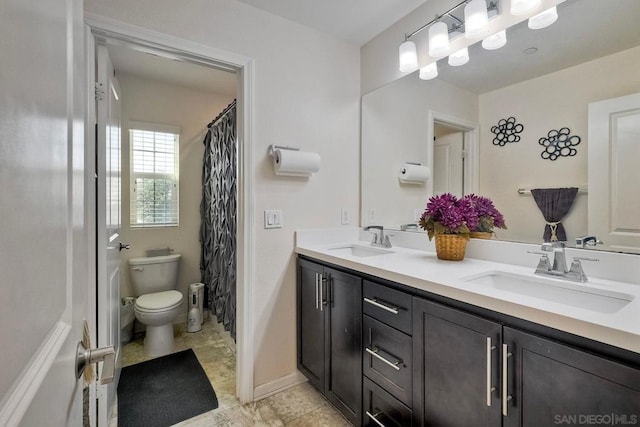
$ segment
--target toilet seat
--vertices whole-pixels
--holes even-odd
[[[148,313],[159,312],[163,312],[172,309],[182,304],[183,294],[176,290],[170,290],[156,293],[145,294],[138,297],[135,304],[135,308],[139,311]]]

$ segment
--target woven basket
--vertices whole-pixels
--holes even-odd
[[[489,232],[485,232],[473,231],[471,232],[470,233],[470,238],[485,239],[492,239],[493,235],[493,233]]]
[[[435,234],[435,242],[436,252],[438,259],[445,260],[459,261],[464,259],[467,240],[464,236],[455,234]]]

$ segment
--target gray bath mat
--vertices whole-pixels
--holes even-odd
[[[158,427],[169,426],[217,408],[219,403],[209,380],[193,351],[189,349],[181,352],[157,358],[123,368],[118,387],[118,427]]]

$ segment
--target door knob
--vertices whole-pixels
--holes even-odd
[[[89,349],[85,348],[82,342],[79,342],[77,347],[76,358],[76,378],[80,378],[82,375],[87,365],[99,362],[103,362],[101,378],[101,384],[108,384],[113,382],[115,369],[115,350],[113,346],[101,347],[103,348]]]
[[[124,244],[121,242],[119,242],[119,251],[122,251],[124,249],[128,249],[126,250],[130,249],[131,245],[129,244]]]

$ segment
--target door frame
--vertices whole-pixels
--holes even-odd
[[[434,156],[434,128],[436,122],[458,129],[464,133],[464,183],[463,181],[464,194],[474,193],[478,193],[479,189],[479,138],[480,128],[479,124],[463,119],[433,110],[428,110],[427,133],[427,151],[429,154],[429,158],[427,166],[433,171]],[[427,188],[428,194],[433,194],[433,180],[427,180]]]
[[[254,62],[252,58],[208,46],[89,13],[85,13],[87,65],[87,78],[92,76],[95,55],[92,38],[97,37],[159,52],[164,56],[178,58],[193,63],[236,71],[238,75],[237,110],[238,160],[238,189],[237,240],[240,244],[236,253],[237,260],[236,315],[236,364],[237,368],[236,381],[237,396],[242,404],[254,401],[254,360],[252,295],[254,247],[254,185],[253,160]],[[96,170],[90,166],[95,164],[95,149],[92,145],[95,120],[91,121],[91,108],[87,108],[86,131],[88,170]],[[89,318],[95,322],[95,289],[89,289]],[[91,260],[95,259],[95,230],[90,236],[89,249],[94,252],[89,254]],[[95,217],[95,203],[89,203],[88,208],[88,218]],[[95,201],[95,186],[88,186],[89,200]],[[93,104],[94,88],[89,88],[88,101]],[[90,268],[95,277],[96,267],[93,261]],[[95,341],[95,323],[91,327],[92,337]]]

